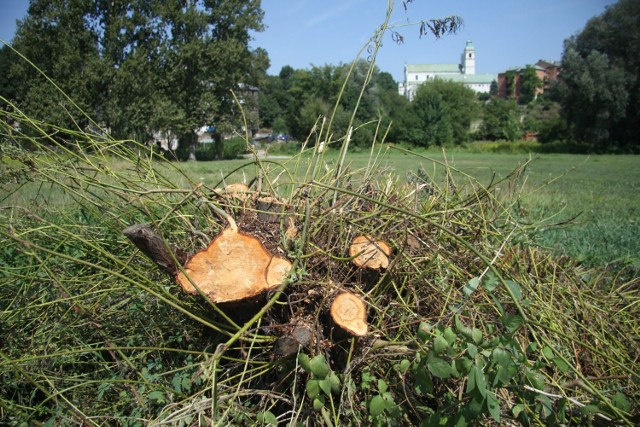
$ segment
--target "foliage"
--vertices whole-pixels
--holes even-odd
[[[440,79],[436,79],[421,85],[418,89],[412,104],[412,110],[418,121],[418,130],[422,145],[429,146],[429,145],[460,144],[468,140],[471,122],[477,117],[479,110],[479,104],[473,91],[461,84]]]
[[[254,83],[268,66],[268,58],[263,50],[248,51],[249,32],[262,30],[262,12],[259,1],[196,2],[192,0],[181,2],[149,2],[142,0],[99,2],[80,0],[70,3],[62,0],[48,1],[37,0],[30,3],[27,17],[19,24],[13,47],[31,62],[11,58],[11,80],[15,83],[18,100],[30,116],[69,129],[86,129],[90,126],[106,129],[117,138],[132,138],[146,142],[153,132],[170,130],[179,135],[181,140],[195,143],[194,129],[214,122],[220,129],[226,126],[241,127],[241,117],[233,109],[234,99],[230,92],[237,89],[239,83]],[[51,91],[49,79],[57,83],[62,92]]]
[[[537,76],[535,68],[529,65],[527,65],[520,73],[519,79],[520,87],[520,95],[517,103],[526,105],[535,100],[537,95],[537,90],[543,86],[542,80]]]
[[[519,138],[521,134],[519,114],[515,101],[511,100],[506,100],[498,98],[493,98],[489,103],[485,104],[483,114],[483,120],[480,133],[481,138],[492,140],[502,140],[513,141]]]
[[[640,16],[640,4],[633,0],[622,0],[607,8],[603,15],[591,19],[580,33],[565,41],[562,63],[562,76],[560,88],[562,95],[563,115],[570,125],[576,140],[585,142],[592,150],[605,151],[618,147],[628,150],[636,150],[640,139],[640,78],[640,62],[637,53],[640,48],[638,20]]]

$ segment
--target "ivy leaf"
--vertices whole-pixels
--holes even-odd
[[[303,353],[299,353],[298,356],[298,361],[305,372],[306,371],[307,373],[311,372],[310,361],[310,359],[308,355]]]
[[[630,412],[631,410],[631,404],[630,402],[624,394],[620,392],[618,392],[613,396],[612,400],[613,406],[625,412]]]
[[[369,409],[369,413],[373,418],[377,417],[384,412],[384,411],[386,407],[386,403],[384,399],[379,395],[375,395],[370,402]]]
[[[500,423],[500,403],[494,393],[488,393],[486,396],[487,407],[490,414],[497,423]]]
[[[309,365],[310,365],[310,369],[312,373],[316,378],[320,379],[324,379],[328,375],[329,371],[329,367],[323,355],[318,355],[311,359]]]
[[[518,330],[522,326],[524,325],[524,320],[521,316],[517,315],[503,315],[500,319],[503,324],[508,332],[512,333]]]
[[[481,344],[483,335],[482,336],[482,332],[478,329],[473,327],[472,332],[472,339],[474,343],[478,345]]]
[[[308,396],[310,399],[314,399],[320,394],[320,390],[319,381],[315,379],[312,379],[307,382],[306,388],[306,392]]]
[[[438,357],[433,357],[427,361],[427,366],[429,371],[435,376],[439,378],[445,379],[451,377],[452,373],[452,369],[449,363],[443,359]]]
[[[269,425],[277,426],[278,422],[276,417],[273,413],[269,411],[264,411],[266,412],[261,412],[257,414],[257,420],[259,423],[263,423]]]
[[[485,278],[482,284],[483,288],[488,292],[492,292],[494,290],[498,287],[499,282],[497,278],[493,272],[489,272]]]
[[[440,354],[444,352],[449,346],[449,344],[445,338],[439,335],[434,339],[433,347],[434,351],[436,354]]]
[[[321,390],[328,396],[330,395],[332,390],[331,382],[328,378],[324,378],[326,379],[318,380],[318,385]]]
[[[321,395],[320,395],[314,399],[313,400],[313,407],[314,411],[319,412],[321,411],[324,406],[325,402],[325,397]]]

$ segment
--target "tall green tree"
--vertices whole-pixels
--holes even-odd
[[[521,136],[521,129],[517,105],[514,100],[506,100],[499,98],[493,98],[484,106],[483,119],[481,129],[481,133],[483,137],[489,140],[502,140],[513,141],[517,139]]]
[[[563,115],[573,130],[573,135],[578,141],[588,144],[595,150],[607,150],[621,148],[628,151],[640,149],[640,55],[640,25],[640,3],[636,0],[622,0],[608,7],[602,15],[592,18],[581,32],[565,41],[560,88]]]
[[[419,125],[425,140],[423,144],[427,145],[460,144],[468,140],[471,122],[479,115],[480,107],[474,91],[460,84],[442,79],[436,79],[419,86],[413,101],[413,112],[419,120]]]
[[[265,50],[249,51],[250,31],[261,31],[263,14],[259,0],[170,0],[166,1],[132,0],[32,0],[25,20],[19,24],[14,46],[56,83],[86,114],[78,113],[69,100],[61,94],[33,67],[23,61],[12,66],[12,78],[16,81],[22,104],[29,115],[63,126],[86,125],[90,117],[107,127],[116,135],[144,140],[155,130],[172,130],[191,146],[191,158],[195,158],[196,127],[215,123],[222,132],[241,125],[240,115],[232,91],[242,98],[238,84],[258,81],[257,73],[269,66]]]
[[[100,121],[93,113],[98,112],[105,85],[105,71],[100,58],[97,43],[98,34],[90,27],[95,11],[93,3],[89,0],[32,0],[29,5],[28,13],[25,19],[19,22],[13,45],[16,50],[34,63],[35,67],[22,60],[13,62],[10,73],[11,79],[15,84],[21,106],[31,117],[68,128],[84,128],[90,124],[89,115]],[[41,72],[55,81],[66,96],[53,87]],[[75,109],[74,103],[83,111]]]
[[[534,67],[530,65],[527,65],[524,70],[521,71],[520,76],[520,95],[518,101],[521,104],[525,105],[530,103],[536,99],[538,89],[542,87],[543,82],[538,76]]]

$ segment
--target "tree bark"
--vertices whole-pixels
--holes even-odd
[[[181,267],[177,265],[171,252],[175,255],[175,259],[184,267],[188,259],[187,253],[183,250],[171,247],[168,249],[163,241],[161,236],[151,229],[148,224],[135,224],[125,228],[122,233],[131,241],[148,257],[166,273],[174,277]]]

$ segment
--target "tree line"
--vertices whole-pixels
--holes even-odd
[[[640,43],[637,22],[640,17],[640,3],[633,0],[622,0],[588,22],[582,32],[565,41],[559,82],[538,98],[535,91],[541,83],[530,66],[521,74],[522,96],[518,99],[500,99],[490,94],[477,94],[462,85],[438,78],[421,86],[411,102],[399,94],[393,77],[361,59],[354,64],[324,65],[299,70],[285,65],[275,77],[266,74],[270,61],[265,49],[249,49],[250,32],[263,30],[260,1],[228,0],[173,0],[159,3],[145,0],[31,0],[27,17],[20,22],[12,47],[31,62],[27,62],[6,46],[0,52],[0,80],[5,109],[9,100],[31,116],[67,128],[87,127],[92,121],[109,130],[115,138],[147,141],[155,131],[172,131],[178,135],[183,147],[190,147],[191,156],[195,155],[197,127],[215,124],[217,137],[240,128],[244,120],[234,95],[240,84],[258,86],[259,121],[252,125],[290,134],[301,142],[327,118],[331,118],[331,130],[336,139],[346,134],[351,123],[353,145],[369,145],[376,138],[417,146],[461,144],[477,139],[517,141],[525,132],[536,132],[542,142],[563,141],[578,146],[584,151],[638,151],[640,93],[638,48]],[[46,74],[61,90],[54,90]]]

